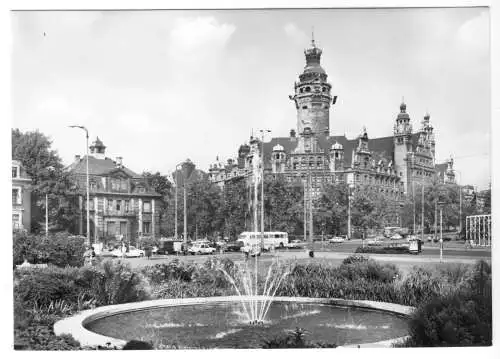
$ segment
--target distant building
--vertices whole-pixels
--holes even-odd
[[[89,164],[90,204],[90,233],[94,242],[100,242],[104,238],[121,238],[125,241],[134,243],[140,236],[147,236],[158,237],[160,233],[159,214],[160,203],[162,196],[151,189],[145,178],[137,174],[123,165],[121,156],[113,160],[105,156],[106,145],[97,137],[90,147]],[[84,233],[86,209],[86,156],[81,157],[77,154],[74,161],[68,168],[79,189],[79,207],[81,213],[79,227],[80,234]]]
[[[452,158],[443,164],[435,164],[435,142],[434,129],[430,122],[430,114],[425,114],[418,130],[414,131],[406,104],[402,102],[394,123],[392,136],[371,139],[365,126],[356,138],[350,140],[344,135],[330,135],[330,108],[336,104],[337,97],[331,94],[332,86],[327,80],[327,75],[320,63],[322,52],[315,44],[313,40],[310,48],[305,50],[306,65],[294,87],[295,93],[289,97],[294,103],[297,111],[296,128],[291,130],[289,136],[272,138],[270,142],[262,144],[257,137],[251,136],[249,142],[239,147],[237,160],[229,159],[225,165],[218,161],[209,168],[210,179],[221,186],[229,182],[244,178],[251,182],[259,170],[262,156],[264,164],[264,177],[269,178],[280,176],[291,182],[311,178],[313,195],[319,194],[324,183],[344,182],[356,185],[370,185],[396,201],[411,193],[416,186],[432,182],[437,174],[444,183],[455,183]]]
[[[31,188],[30,190],[31,181],[24,168],[19,161],[12,160],[12,226],[14,230],[22,230],[31,231]]]

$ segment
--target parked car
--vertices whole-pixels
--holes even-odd
[[[244,245],[245,244],[241,241],[232,241],[234,242],[229,242],[226,244],[225,251],[232,252],[239,252]]]
[[[200,254],[213,254],[216,250],[216,249],[205,243],[196,243],[188,249],[188,252],[193,255]]]
[[[307,243],[300,240],[291,240],[286,246],[287,248],[292,249],[300,249],[305,247]]]
[[[261,247],[259,244],[249,245],[251,244],[241,247],[240,251],[241,251],[248,257],[249,255],[254,256],[260,256],[261,254]]]
[[[399,240],[403,238],[401,235],[396,233],[397,234],[392,235],[390,238],[390,239],[395,240]]]
[[[145,254],[144,250],[138,249],[133,246],[128,247],[128,251],[123,254],[122,249],[118,248],[112,251],[111,254],[115,257],[124,257],[128,258],[137,257],[143,257]]]
[[[330,238],[329,237],[328,242],[333,243],[342,243],[346,240],[345,239],[344,237],[337,236],[335,236]]]

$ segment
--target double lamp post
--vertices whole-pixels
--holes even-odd
[[[178,224],[177,226],[178,217],[177,212],[178,214],[178,183],[179,185],[178,176],[178,168],[181,167],[182,181],[184,196],[183,202],[184,204],[184,229],[183,240],[184,246],[187,242],[187,203],[186,182],[190,177],[195,168],[195,164],[188,159],[183,162],[178,164],[175,168],[173,176],[175,187],[175,239],[179,238],[178,237]]]

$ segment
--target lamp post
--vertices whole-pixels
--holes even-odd
[[[443,246],[442,229],[442,210],[445,203],[446,202],[439,202],[440,218],[440,262],[442,262],[443,258]]]
[[[459,192],[459,231],[460,235],[462,231],[462,187],[461,182],[462,184],[461,177],[461,171],[455,169],[454,171],[457,172],[460,176],[460,183],[458,184]]]
[[[271,131],[267,129],[265,130],[260,130],[261,136],[261,251],[265,250],[264,249],[264,153],[263,149],[264,137],[265,133],[270,133]]]
[[[88,154],[89,148],[89,137],[87,128],[84,126],[75,125],[71,125],[70,128],[79,128],[85,131],[86,135],[86,190],[87,202],[86,200],[87,206],[87,238],[86,245],[90,247],[90,218],[89,211],[90,213],[89,192],[89,152]]]
[[[351,226],[351,207],[352,195],[352,191],[354,188],[354,183],[353,185],[352,183],[348,185],[348,227],[347,236],[349,241],[351,238],[351,231],[352,233]]]
[[[185,245],[187,242],[187,194],[186,189],[187,181],[190,177],[195,167],[195,165],[188,159],[181,164],[181,165],[184,182],[183,184],[184,186],[184,236],[183,241]]]
[[[183,163],[180,163],[175,166],[174,174],[173,172],[173,178],[175,186],[175,219],[174,226],[175,230],[174,237],[177,241],[178,237],[178,188],[178,183],[177,179],[178,171],[178,167]]]

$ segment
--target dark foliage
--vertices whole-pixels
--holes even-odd
[[[32,264],[38,264],[45,263],[63,267],[67,266],[78,267],[82,266],[84,262],[83,254],[85,251],[85,245],[84,238],[79,236],[72,236],[65,232],[60,232],[55,234],[49,234],[49,236],[20,233],[14,234],[13,245],[13,257],[14,265],[22,264],[25,259]]]
[[[363,247],[361,246],[357,248],[356,247],[355,253],[362,253],[383,254],[408,254],[409,252],[409,248],[407,247],[377,247],[367,246]]]
[[[152,350],[154,349],[152,344],[151,343],[137,340],[131,340],[126,343],[126,345],[121,349],[124,350]]]
[[[331,344],[316,342],[311,342],[306,340],[305,338],[308,333],[307,331],[298,327],[294,330],[289,332],[286,336],[274,338],[269,340],[265,340],[261,348],[267,349],[304,348],[335,348],[338,346],[335,344]]]

